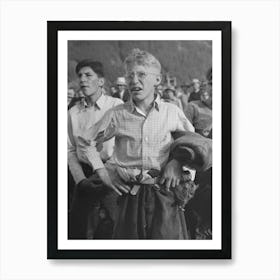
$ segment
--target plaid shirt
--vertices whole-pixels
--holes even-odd
[[[169,157],[170,147],[173,141],[171,133],[177,131],[194,131],[193,127],[184,114],[177,106],[163,101],[157,96],[149,113],[146,115],[131,101],[117,106],[108,111],[100,121],[91,127],[83,137],[85,145],[85,154],[95,170],[104,167],[98,151],[103,142],[115,136],[115,143],[114,152],[108,163],[126,168],[135,168],[144,170],[155,169],[160,170],[167,162]]]
[[[76,183],[80,181],[85,178],[85,176],[79,162],[82,162],[90,164],[84,156],[83,150],[83,146],[79,142],[79,136],[83,135],[90,127],[101,119],[108,110],[115,106],[123,103],[120,99],[111,97],[106,95],[102,94],[93,106],[87,107],[83,100],[78,104],[71,108],[68,112],[68,164],[73,177]],[[114,139],[112,139],[105,143],[102,150],[100,154],[102,160],[106,160],[113,154]]]

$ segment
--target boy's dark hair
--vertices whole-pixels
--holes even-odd
[[[81,68],[85,67],[89,67],[96,73],[99,78],[103,78],[104,76],[103,66],[101,62],[90,60],[92,59],[87,59],[80,61],[77,65],[75,69],[77,75]]]

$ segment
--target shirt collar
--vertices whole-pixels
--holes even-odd
[[[156,93],[155,98],[153,102],[153,108],[155,108],[158,112],[159,110],[160,96],[157,94]],[[129,106],[132,113],[135,109],[136,111],[136,107],[132,99],[130,99],[129,104]]]
[[[106,98],[104,94],[102,93],[100,97],[98,99],[93,106],[94,106],[100,110],[104,105],[106,101]],[[86,109],[90,107],[87,102],[85,98],[82,98],[81,102],[80,100],[80,109],[82,110]]]
[[[104,94],[102,94],[96,102],[95,104],[98,109],[102,109],[106,101],[106,98]]]
[[[159,111],[159,108],[160,98],[159,94],[157,94],[155,99],[154,102],[154,106],[157,111]]]

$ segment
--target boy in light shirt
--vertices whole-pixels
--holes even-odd
[[[126,81],[131,95],[131,100],[108,111],[100,121],[87,131],[83,139],[88,148],[86,154],[103,183],[105,185],[115,191],[119,196],[118,211],[113,238],[120,239],[188,239],[186,224],[176,200],[174,192],[169,190],[178,186],[182,175],[182,165],[175,159],[170,159],[170,147],[173,142],[171,133],[193,131],[195,130],[184,114],[177,106],[169,103],[163,102],[157,94],[155,89],[161,83],[161,66],[158,60],[149,53],[135,48],[125,60]],[[103,142],[115,136],[115,145],[113,154],[109,161],[104,165],[98,152]]]

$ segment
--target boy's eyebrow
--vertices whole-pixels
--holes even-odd
[[[88,70],[84,72],[79,72],[78,75],[85,74],[90,74],[91,73],[90,70]]]
[[[83,72],[85,73],[80,73],[79,72],[78,77],[82,77],[83,75],[88,76],[92,76],[92,73],[88,72]]]

